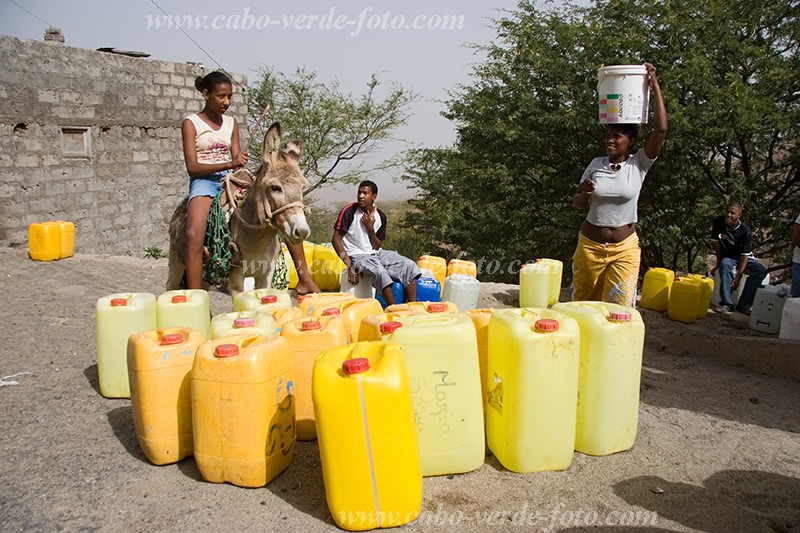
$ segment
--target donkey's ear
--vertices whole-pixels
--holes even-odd
[[[289,156],[296,160],[299,160],[302,154],[304,144],[302,140],[295,140],[288,143],[287,148],[287,152]]]
[[[262,158],[265,163],[270,163],[277,154],[280,149],[281,141],[281,129],[279,123],[275,122],[270,126],[265,135],[262,147]]]

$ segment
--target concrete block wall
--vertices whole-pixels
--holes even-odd
[[[166,252],[168,243],[168,223],[173,210],[188,191],[188,178],[183,161],[180,124],[184,117],[203,108],[203,98],[194,87],[195,77],[214,70],[194,65],[146,59],[75,48],[58,43],[23,40],[0,35],[0,149],[0,246],[27,247],[29,224],[50,220],[68,220],[76,225],[76,253],[124,254],[142,257],[147,246],[157,246]],[[91,142],[91,157],[67,157],[62,152],[61,132],[64,127],[89,127]],[[247,142],[245,76],[234,74],[234,100],[228,112],[239,124],[242,142]]]

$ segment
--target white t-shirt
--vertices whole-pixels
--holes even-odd
[[[230,152],[234,122],[232,117],[226,115],[222,115],[223,123],[219,130],[214,130],[196,114],[192,114],[187,117],[194,125],[196,132],[195,142],[197,155],[197,162],[201,164],[212,164],[228,162],[232,161]]]
[[[595,181],[595,189],[591,196],[589,210],[586,219],[595,226],[615,228],[638,222],[638,200],[645,175],[656,159],[650,159],[644,154],[644,149],[641,149],[622,163],[618,171],[612,171],[609,157],[601,157],[593,159],[584,172],[580,182],[590,179]]]
[[[793,257],[793,262],[798,263],[800,263],[800,247],[795,246],[794,248]],[[798,215],[798,217],[795,222],[795,224],[800,224],[800,215]]]

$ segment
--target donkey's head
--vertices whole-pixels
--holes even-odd
[[[309,184],[298,165],[303,147],[303,141],[291,141],[285,149],[281,149],[281,133],[280,126],[276,121],[268,130],[265,136],[262,149],[262,164],[256,175],[252,189],[259,204],[259,212],[281,232],[286,240],[294,244],[301,242],[309,236],[310,229],[306,220],[302,196],[303,188]]]

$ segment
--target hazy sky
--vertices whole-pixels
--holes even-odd
[[[90,49],[109,47],[147,52],[152,58],[178,62],[195,61],[212,68],[216,65],[198,46],[202,47],[227,70],[246,74],[252,83],[258,65],[269,65],[287,74],[302,66],[317,72],[321,81],[338,78],[345,91],[361,93],[373,72],[379,72],[381,81],[400,83],[420,95],[420,101],[413,106],[410,123],[397,134],[417,146],[433,147],[451,144],[455,138],[453,125],[439,115],[445,108],[446,93],[461,84],[471,84],[471,66],[483,60],[467,44],[491,42],[496,36],[490,19],[501,15],[500,9],[516,9],[517,0],[469,3],[455,0],[388,2],[260,2],[195,0],[191,2],[172,0],[82,0],[0,0],[0,33],[40,41],[48,24],[61,28],[67,45]],[[392,184],[389,175],[378,179],[383,199],[411,196],[404,184]],[[156,4],[167,13],[193,25],[185,30],[198,44],[194,43],[176,28],[166,28],[163,13]],[[323,194],[329,202],[355,197],[350,185],[345,194],[329,189]],[[402,148],[397,144],[386,148],[387,153]],[[165,24],[156,29],[156,16]],[[198,22],[207,28],[196,28]]]

